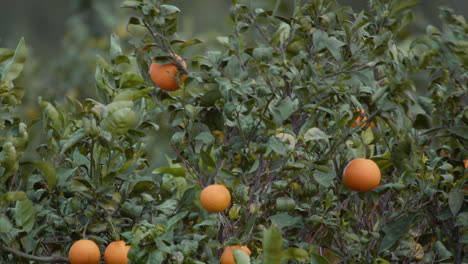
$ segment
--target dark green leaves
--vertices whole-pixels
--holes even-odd
[[[463,190],[455,189],[457,190],[452,190],[448,195],[448,201],[450,210],[455,217],[462,207],[464,200],[464,195],[462,191]]]
[[[334,179],[335,179],[336,175],[335,171],[334,170],[330,170],[327,172],[317,170],[313,172],[313,178],[321,185],[327,188],[331,186]]]
[[[31,231],[34,225],[36,216],[36,211],[34,208],[33,204],[30,200],[26,199],[26,200],[17,201],[16,204],[16,213],[15,217],[17,225],[21,227],[26,232],[27,232]]]
[[[310,264],[329,264],[328,260],[324,257],[316,253],[312,253],[311,256],[310,260]]]
[[[404,216],[397,220],[384,226],[383,229],[385,235],[382,240],[379,246],[378,251],[381,252],[390,248],[406,231],[408,227],[413,221],[416,217],[418,215],[414,214],[410,214],[405,216]]]
[[[37,162],[33,164],[38,168],[39,168],[42,173],[42,174],[46,180],[49,191],[53,191],[57,184],[57,180],[55,168],[49,163],[47,162]]]
[[[270,111],[272,112],[274,123],[280,124],[284,121],[289,118],[292,113],[294,112],[298,105],[298,101],[297,99],[293,100],[289,97],[286,97],[285,99],[281,101],[275,106],[270,106]]]

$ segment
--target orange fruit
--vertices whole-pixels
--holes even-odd
[[[179,89],[179,83],[185,82],[184,81],[187,75],[183,74],[181,75],[177,81],[178,75],[178,68],[176,64],[172,63],[162,64],[158,64],[153,62],[150,67],[150,75],[152,80],[157,86],[163,90],[168,91],[175,91]],[[186,70],[187,66],[185,62],[179,55],[171,54]]]
[[[107,264],[127,264],[129,260],[127,256],[131,246],[127,245],[124,241],[120,240],[118,241],[114,241],[109,244],[106,249],[104,255],[104,259]]]
[[[379,185],[381,177],[381,173],[379,168],[377,164],[373,161],[369,159],[360,158],[352,160],[348,163],[344,170],[343,176],[344,184],[353,191],[364,192],[370,191],[374,189]]]
[[[82,239],[84,240],[79,240],[75,242],[72,246],[69,251],[69,260],[71,264],[98,264],[100,260],[101,255],[100,250],[96,243],[90,240]]]
[[[355,128],[358,126],[361,128],[362,128],[366,125],[367,115],[366,111],[363,109],[359,109],[357,106],[355,110],[361,113],[351,125],[354,129]],[[369,125],[370,128],[372,128],[374,127],[374,123],[372,122],[370,122]]]
[[[468,159],[466,159],[462,162],[464,162],[464,168],[468,168]]]
[[[241,250],[243,251],[250,256],[251,254],[251,252],[248,247],[244,246],[228,246],[230,247],[226,247],[222,254],[220,261],[221,264],[236,264],[234,259],[233,252],[234,254],[234,249]]]
[[[225,210],[229,205],[231,201],[231,196],[229,190],[223,185],[214,184],[210,185],[203,189],[200,196],[200,201],[203,208],[210,212],[220,212]]]

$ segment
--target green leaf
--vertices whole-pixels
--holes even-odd
[[[122,89],[133,88],[137,88],[140,86],[141,86],[145,85],[144,78],[143,80],[142,76],[136,73],[132,72],[126,72],[121,76],[120,80],[120,84],[119,88]]]
[[[253,49],[253,57],[260,60],[263,59],[267,59],[271,57],[273,53],[273,48],[271,47],[259,47]]]
[[[179,213],[167,221],[166,228],[166,230],[168,230],[175,224],[183,219],[189,213],[188,211],[184,211]]]
[[[77,130],[71,135],[66,139],[60,141],[61,149],[60,155],[63,155],[67,150],[86,137],[86,131],[82,128],[81,128]]]
[[[468,126],[455,126],[450,129],[450,131],[451,133],[464,139],[464,140],[468,140],[468,133],[465,132],[468,131]]]
[[[364,143],[368,145],[372,143],[374,139],[374,135],[371,128],[370,127],[361,132],[361,136],[363,140]]]
[[[195,140],[198,140],[202,142],[207,145],[208,145],[214,142],[215,138],[214,137],[211,133],[207,132],[203,132],[199,134],[195,137]]]
[[[464,195],[462,191],[458,189],[456,190],[452,190],[448,195],[448,201],[450,209],[450,210],[455,217],[462,207],[464,199]]]
[[[31,231],[35,223],[36,211],[34,207],[32,202],[28,199],[20,201],[16,201],[16,213],[15,215],[17,224],[22,227],[23,230],[27,232]]]
[[[49,191],[51,191],[56,187],[57,183],[56,171],[55,169],[50,163],[46,162],[35,162],[34,165],[41,170],[43,175],[47,182]]]
[[[341,51],[341,47],[345,45],[345,43],[339,40],[334,37],[331,37],[327,39],[326,44],[327,49],[328,49],[334,58],[338,61],[340,61],[342,58]]]
[[[184,208],[182,207],[187,206],[193,204],[195,197],[196,191],[194,187],[190,187],[184,192],[181,199],[180,200],[179,208]]]
[[[324,257],[316,253],[312,253],[311,256],[310,260],[310,264],[329,264],[328,260]]]
[[[281,231],[275,225],[264,231],[263,244],[263,263],[274,264],[281,264],[282,239]]]
[[[284,211],[293,210],[296,204],[294,199],[293,199],[289,197],[280,197],[276,199],[276,209],[280,211]]]
[[[273,115],[274,122],[278,124],[280,124],[291,116],[292,113],[294,112],[298,102],[296,98],[293,102],[290,97],[287,97],[278,104],[278,105],[274,106],[270,106],[270,110]]]
[[[177,13],[181,12],[179,11],[181,10],[177,7],[172,5],[161,5],[160,8],[161,8],[161,12],[164,13],[165,16]]]
[[[290,215],[287,213],[281,213],[269,217],[270,220],[279,227],[281,228],[295,225],[299,223],[301,223],[302,219],[300,216],[295,217]]]
[[[235,261],[236,264],[250,264],[250,258],[247,253],[242,250],[234,249],[233,254]]]
[[[14,50],[9,49],[5,48],[0,48],[0,62],[2,62],[10,58],[14,55]]]
[[[288,259],[296,260],[302,262],[306,262],[309,257],[307,251],[301,248],[289,248],[282,251],[282,260],[290,260]]]
[[[162,253],[160,249],[156,249],[152,251],[151,252],[148,257],[147,260],[146,264],[162,264],[165,259],[165,258]]]
[[[284,144],[276,137],[271,137],[268,142],[268,147],[275,152],[283,156],[287,154],[286,152],[286,148]]]
[[[277,30],[273,35],[271,41],[271,43],[274,45],[283,45],[289,38],[291,31],[291,27],[290,25],[283,22],[281,22]]]
[[[139,194],[145,192],[149,192],[153,190],[155,185],[155,183],[149,180],[139,180],[139,181],[135,183],[134,187],[132,189],[132,194]]]
[[[448,259],[452,257],[452,254],[445,246],[441,241],[436,241],[434,244],[434,250],[436,254],[437,254],[439,258],[437,259],[441,260],[445,260]]]
[[[385,264],[390,264],[390,262],[384,259],[379,258],[377,259],[374,260],[378,263]]]
[[[396,1],[392,1],[392,7],[390,11],[390,15],[394,15],[402,12],[406,10],[410,9],[414,7],[420,3],[419,0],[400,0]]]
[[[330,170],[329,172],[325,172],[318,170],[316,170],[313,174],[313,178],[321,185],[327,188],[331,186],[334,179],[335,179],[336,175],[334,170]]]
[[[162,168],[157,168],[152,171],[152,173],[157,174],[170,174],[176,176],[185,176],[185,168],[181,167],[160,167]]]
[[[214,168],[216,167],[216,164],[212,158],[206,151],[202,150],[200,150],[200,156],[202,161],[205,165],[210,166]]]
[[[26,193],[22,191],[10,191],[12,192],[7,192],[1,195],[0,198],[0,206],[5,206],[9,204],[10,202],[23,200],[27,199]]]
[[[26,47],[25,43],[24,38],[22,38],[19,43],[16,49],[13,57],[5,67],[3,70],[2,76],[2,80],[7,81],[13,81],[19,76],[23,69],[23,66],[26,60]]]
[[[69,177],[78,169],[76,168],[66,168],[60,167],[56,169],[57,181],[58,186],[65,187],[69,184]]]
[[[388,249],[400,238],[402,234],[406,232],[406,230],[415,218],[417,214],[411,214],[403,217],[402,217],[396,221],[388,224],[383,227],[383,230],[385,234],[379,246],[378,251],[380,253]]]
[[[127,0],[125,1],[121,4],[122,9],[123,8],[133,8],[139,6],[142,2],[143,1],[131,0]]]
[[[180,47],[182,49],[186,48],[187,47],[203,43],[201,40],[197,39],[194,39],[187,41],[183,43]]]
[[[7,217],[3,215],[0,215],[0,232],[12,232],[10,231],[14,228],[13,227],[11,223]]]
[[[416,129],[427,129],[431,128],[431,123],[430,119],[427,115],[423,114],[417,114],[417,115],[413,123],[413,127]]]
[[[135,101],[141,98],[146,96],[149,92],[153,90],[153,88],[144,88],[146,89],[136,90],[126,90],[122,92],[119,93],[114,97],[113,102],[122,101]]]
[[[122,50],[120,46],[120,41],[119,36],[115,35],[117,34],[112,33],[110,39],[110,53],[112,58],[116,58],[118,56],[122,54]]]
[[[303,136],[305,142],[319,140],[329,140],[327,139],[331,137],[328,135],[320,129],[316,127],[313,127],[306,131]]]
[[[312,34],[313,46],[313,50],[314,52],[318,52],[326,48],[327,46],[327,41],[328,37],[329,37],[327,32],[321,30],[317,30]]]

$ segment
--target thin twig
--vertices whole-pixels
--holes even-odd
[[[323,84],[323,82],[324,80],[344,73],[349,73],[356,72],[369,68],[369,66],[355,65],[354,65],[350,68],[361,67],[357,69],[351,69],[343,70],[328,74],[322,77],[318,82],[318,84]]]

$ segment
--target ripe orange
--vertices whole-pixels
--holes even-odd
[[[229,190],[223,185],[214,184],[210,185],[203,189],[200,196],[200,201],[203,208],[210,212],[220,212],[225,210],[229,205],[231,201],[231,196]]]
[[[104,254],[104,259],[107,264],[127,264],[129,260],[128,259],[127,255],[129,250],[130,250],[131,246],[127,245],[124,241],[120,240],[119,241],[115,241],[110,243],[107,247]]]
[[[251,252],[248,247],[244,246],[228,246],[230,247],[226,247],[222,254],[220,261],[221,264],[235,264],[234,255],[233,257],[234,249],[245,251],[244,252],[250,256],[251,254]]]
[[[162,64],[152,63],[150,67],[150,75],[152,80],[157,86],[163,90],[168,91],[175,91],[179,89],[179,83],[183,83],[187,75],[183,74],[181,75],[178,81],[177,80],[178,74],[178,70],[177,65],[171,62],[167,64]],[[184,60],[179,56],[174,54],[170,54],[173,55],[178,62],[187,70],[187,66]]]
[[[90,240],[83,239],[75,242],[72,246],[69,251],[69,260],[71,264],[98,264],[100,260],[101,255],[100,250],[96,243]]]
[[[462,162],[464,162],[464,168],[468,168],[468,159],[466,159]]]
[[[360,112],[360,116],[357,117],[355,121],[350,125],[354,128],[356,128],[358,125],[361,129],[362,128],[366,125],[367,115],[366,111],[364,109],[360,109],[357,107],[356,106],[356,111]],[[370,122],[369,125],[370,128],[372,128],[374,127],[374,123],[372,122]]]
[[[344,184],[350,189],[355,191],[364,192],[371,191],[379,185],[381,177],[381,173],[379,167],[374,161],[367,159],[362,158],[358,158],[353,160],[348,163],[344,170],[343,176]]]

